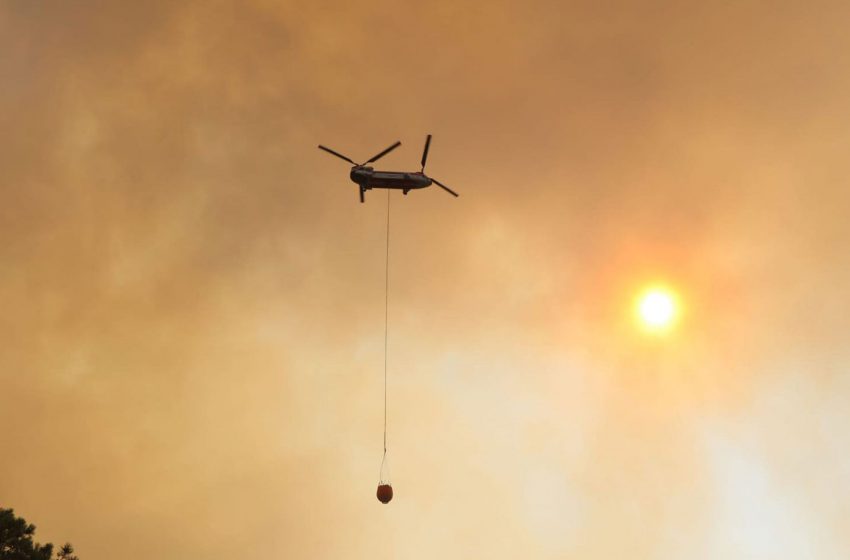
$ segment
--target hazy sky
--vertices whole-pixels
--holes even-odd
[[[48,2],[4,0],[0,5],[0,500],[37,525],[40,541],[73,542],[83,560],[280,558],[351,559],[844,559],[850,557],[850,189],[850,5],[846,2],[417,2]],[[374,497],[381,457],[385,191],[371,191],[361,206],[346,164],[316,149],[320,142],[362,161],[399,138],[404,145],[380,162],[389,169],[417,169],[425,133],[434,133],[427,170],[462,195],[458,200],[435,188],[392,197],[389,360],[389,444],[395,500],[384,507]],[[632,324],[631,301],[653,280],[676,287],[686,307],[681,323],[668,337],[648,337]]]

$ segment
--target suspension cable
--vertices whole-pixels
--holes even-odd
[[[386,456],[387,448],[387,352],[388,330],[388,286],[389,274],[388,270],[389,258],[390,222],[390,189],[387,189],[387,209],[386,232],[385,278],[385,329],[384,352],[384,425],[383,440],[384,456]]]

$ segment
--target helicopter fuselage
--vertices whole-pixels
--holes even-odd
[[[361,203],[365,202],[365,192],[374,188],[401,190],[405,196],[410,190],[426,188],[434,184],[456,197],[459,195],[441,182],[424,174],[431,138],[430,134],[426,136],[426,140],[421,161],[422,169],[418,172],[376,171],[370,164],[378,160],[402,144],[399,140],[363,163],[357,163],[347,156],[320,144],[318,148],[353,165],[350,172],[350,179],[359,186],[359,195]]]
[[[358,166],[352,169],[350,175],[351,180],[360,186],[362,190],[368,190],[374,188],[395,189],[402,190],[405,195],[410,190],[425,188],[432,184],[432,180],[420,172],[375,171],[372,167]]]

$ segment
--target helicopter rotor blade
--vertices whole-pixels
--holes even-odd
[[[361,165],[365,165],[374,162],[392,151],[402,144],[398,141],[386,149],[374,156]]]
[[[356,166],[358,164],[349,158],[333,150],[322,145],[319,145],[318,148],[325,151],[346,161]]]
[[[433,183],[434,183],[445,190],[449,193],[458,198],[459,194],[455,192],[446,186],[435,179],[429,177]]]
[[[422,157],[421,164],[421,172],[423,172],[426,164],[430,144],[432,135],[428,134],[426,138],[426,141]]]

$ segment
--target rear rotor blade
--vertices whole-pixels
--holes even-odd
[[[437,184],[437,185],[445,190],[454,196],[456,197],[460,196],[458,194],[446,186],[435,179],[429,177],[433,183]]]
[[[428,133],[425,145],[421,162],[421,172],[423,172],[426,164],[430,144],[432,135]]]
[[[323,150],[344,160],[356,166],[358,164],[349,158],[333,150],[322,145],[319,145],[318,148]]]
[[[401,141],[398,141],[392,145],[378,154],[366,161],[363,165],[374,162],[381,158],[401,145]]]

